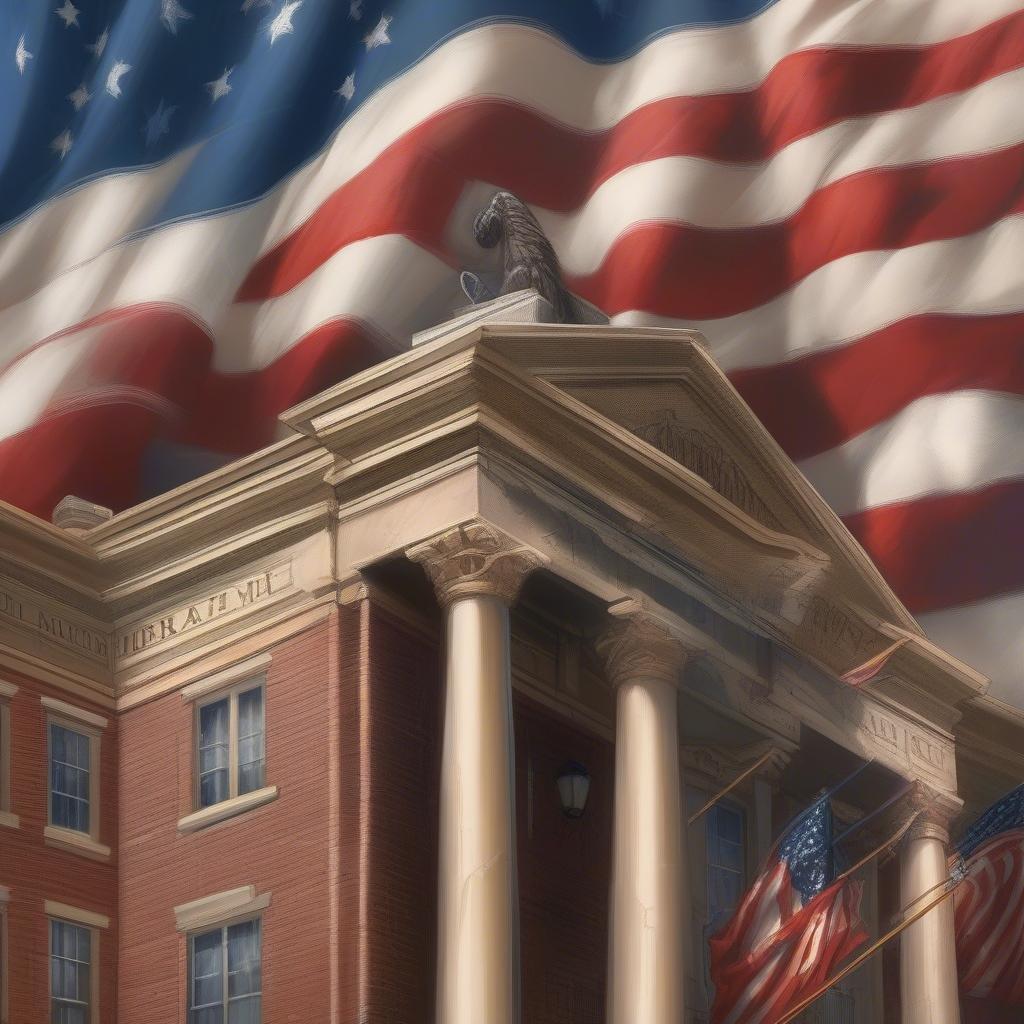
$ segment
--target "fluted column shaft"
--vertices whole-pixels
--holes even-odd
[[[485,523],[470,523],[408,551],[408,556],[424,565],[446,610],[446,676],[439,821],[437,1024],[518,1024],[521,1015],[518,888],[516,872],[515,801],[510,652],[510,606],[527,574],[542,563],[540,557]]]
[[[948,899],[905,930],[901,937],[900,969],[902,1024],[960,1024],[958,980],[954,928],[953,899]],[[900,897],[904,912],[919,909],[924,902],[935,897],[948,877],[947,852],[949,838],[944,819],[938,818],[926,811],[911,829],[902,849],[900,860]]]
[[[612,1024],[677,1024],[684,1019],[685,931],[689,905],[677,715],[679,673],[689,650],[667,628],[644,612],[631,612],[628,604],[622,617],[598,644],[616,692],[616,733],[612,883],[610,906],[609,964],[607,1020]]]

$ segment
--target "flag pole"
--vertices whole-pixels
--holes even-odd
[[[716,794],[697,811],[688,818],[687,825],[691,825],[745,780],[752,775],[773,757],[775,750],[771,749],[764,754],[756,763],[743,772],[727,786]]]
[[[886,810],[901,799],[916,786],[916,782],[912,781],[906,784],[884,803],[850,825],[838,836],[832,840],[833,845],[837,844],[863,825]]]
[[[911,925],[951,896],[966,875],[954,880],[948,879],[954,883],[936,898],[891,929],[836,974],[777,1021],[776,1024],[787,1024],[804,1011],[831,988],[855,970],[883,946]]]
[[[883,852],[895,846],[906,833],[917,819],[924,812],[920,810],[913,813],[890,838],[869,853],[864,856],[852,866],[834,879],[832,884],[846,879]]]

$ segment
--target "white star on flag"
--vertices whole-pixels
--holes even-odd
[[[86,49],[90,52],[97,58],[101,58],[109,39],[109,28],[105,28],[101,35],[96,39],[94,43],[86,45]]]
[[[234,67],[225,69],[220,77],[212,81],[206,83],[206,87],[209,91],[211,95],[211,102],[215,102],[232,91],[232,87],[228,82],[228,78],[234,69]]]
[[[63,160],[72,147],[73,143],[73,139],[69,130],[66,129],[51,141],[50,145],[50,149],[59,155],[60,159]]]
[[[108,94],[115,98],[121,97],[122,92],[120,85],[120,80],[122,76],[132,69],[130,65],[118,59],[111,68],[107,76],[105,89]]]
[[[355,85],[354,74],[349,74],[339,88],[334,91],[347,102],[353,98],[355,90]]]
[[[23,34],[18,41],[15,56],[15,61],[20,74],[23,74],[28,60],[33,59],[34,55],[25,48],[25,38]]]
[[[388,16],[382,15],[378,23],[374,28],[364,39],[367,51],[377,47],[389,44],[391,40],[388,34],[388,28],[393,19]]]
[[[169,122],[170,118],[177,109],[176,105],[165,107],[162,98],[156,110],[147,120],[144,131],[147,146],[152,146],[164,135],[170,132]]]
[[[178,25],[181,20],[189,20],[195,17],[192,13],[182,7],[177,0],[162,0],[160,20],[172,34],[177,34]]]
[[[71,0],[65,0],[62,7],[55,9],[54,13],[64,21],[66,28],[74,25],[78,28],[78,16],[80,12],[71,2]]]
[[[268,27],[268,35],[271,46],[282,35],[294,33],[292,18],[296,11],[302,6],[303,0],[287,0]]]
[[[84,106],[92,97],[85,83],[83,83],[67,96],[76,111],[81,110]]]

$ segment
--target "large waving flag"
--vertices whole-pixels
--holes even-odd
[[[779,840],[775,852],[723,930],[709,940],[710,975],[715,990],[711,1024],[774,1024],[806,997],[817,991],[836,971],[842,961],[868,940],[860,915],[861,882],[836,875],[833,842],[833,819],[829,795],[824,795],[793,822]]]
[[[1024,15],[1019,0],[133,0],[8,0],[0,12],[0,497],[44,516],[69,491],[118,509],[274,440],[278,412],[358,368],[406,347],[411,333],[443,319],[457,300],[459,270],[484,268],[471,219],[499,186],[527,200],[554,244],[571,287],[620,322],[698,327],[751,406],[838,513],[936,640],[997,679],[994,694],[1012,696],[1024,661],[1024,546],[1018,542],[1024,492]]]
[[[968,874],[955,895],[955,919],[958,965],[961,991],[967,996],[991,999],[999,1004],[1024,1009],[1024,786],[1020,786],[988,809],[958,844],[958,854],[965,859]]]

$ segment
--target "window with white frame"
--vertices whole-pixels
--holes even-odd
[[[94,832],[95,812],[93,805],[94,772],[93,745],[98,739],[86,731],[67,722],[50,720],[48,724],[49,747],[49,823],[53,826],[90,835]]]
[[[52,1024],[89,1024],[94,1019],[95,995],[95,946],[93,929],[77,923],[56,919],[50,919],[50,991]]]
[[[255,685],[251,679],[197,705],[196,714],[197,802],[200,809],[261,789],[265,782],[264,684],[261,678]]]
[[[261,919],[257,918],[200,932],[191,936],[189,956],[189,1024],[260,1024],[262,990],[261,967]]]

